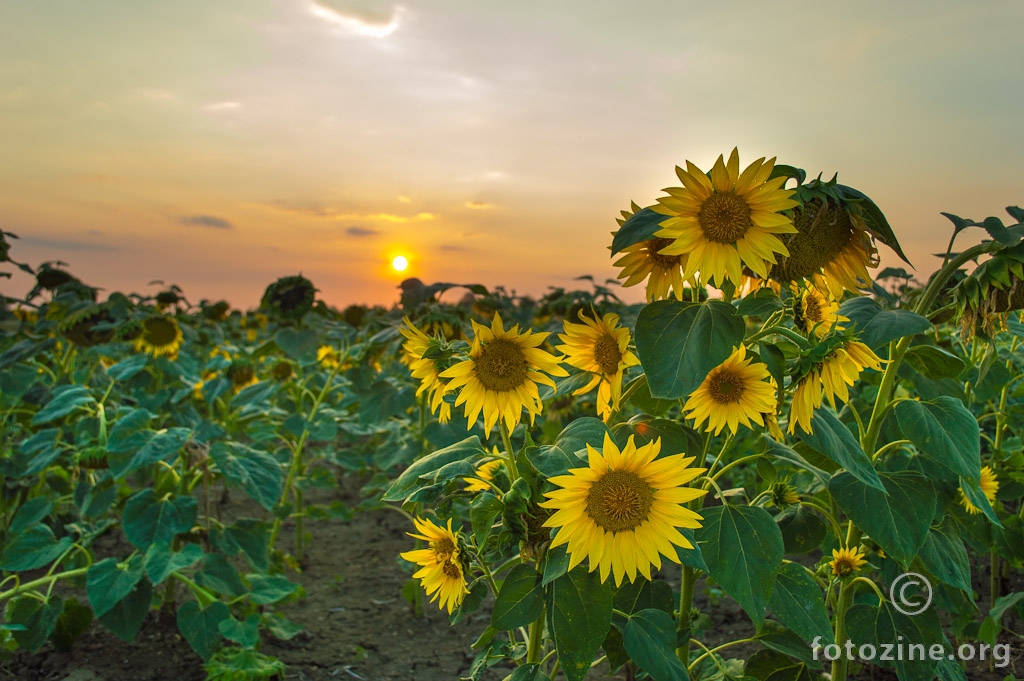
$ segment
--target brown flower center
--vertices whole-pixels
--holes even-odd
[[[143,339],[149,344],[155,347],[163,347],[172,344],[177,339],[177,327],[174,322],[162,317],[148,318],[144,323]]]
[[[634,473],[626,471],[609,471],[593,484],[587,498],[587,512],[597,525],[608,531],[615,532],[633,530],[646,520],[654,499],[654,491],[644,480]]]
[[[745,391],[745,379],[731,369],[720,369],[711,373],[708,378],[709,382],[708,390],[712,399],[716,402],[722,404],[736,403],[740,401]]]
[[[783,235],[783,241],[789,252],[789,256],[780,258],[779,263],[772,268],[771,275],[774,279],[786,282],[808,277],[833,262],[838,255],[844,251],[854,238],[856,230],[847,210],[841,205],[823,202],[819,199],[815,199],[793,209],[793,221],[798,233]],[[864,250],[869,253],[871,249],[869,242]]]
[[[445,576],[450,579],[462,579],[462,571],[454,562],[447,560],[444,564],[442,569]]]
[[[529,367],[525,356],[519,345],[509,339],[497,339],[482,347],[481,354],[475,361],[476,377],[486,389],[501,392],[511,391],[523,385],[527,380]]]
[[[440,559],[447,561],[450,559],[454,552],[455,546],[452,540],[448,537],[444,537],[431,543],[431,548],[438,557]]]
[[[596,343],[594,349],[594,354],[595,360],[602,372],[606,375],[614,375],[619,369],[620,363],[622,359],[622,354],[619,349],[618,341],[612,335],[603,335]]]
[[[752,225],[749,206],[744,199],[737,195],[734,191],[724,193],[714,193],[705,200],[697,216],[700,226],[708,240],[719,243],[731,244],[743,237]]]
[[[679,267],[681,261],[681,257],[677,255],[663,255],[658,252],[675,242],[673,239],[665,238],[656,238],[646,242],[646,249],[648,258],[653,262],[656,267],[663,269],[671,269]]]

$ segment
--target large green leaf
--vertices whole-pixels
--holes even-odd
[[[639,415],[626,422],[616,424],[612,430],[614,439],[620,449],[626,444],[629,436],[634,436],[634,442],[638,448],[656,440],[661,440],[659,457],[683,453],[695,456],[700,452],[703,446],[703,437],[692,429],[670,419],[652,418]]]
[[[193,649],[204,661],[208,661],[221,645],[222,636],[219,629],[220,622],[231,617],[228,607],[222,601],[215,601],[203,610],[196,601],[190,601],[183,604],[179,609],[177,615],[177,621],[180,632]]]
[[[776,461],[781,460],[788,464],[811,473],[822,486],[827,486],[830,475],[820,468],[809,463],[802,455],[792,448],[776,441],[766,434],[762,434],[762,439],[766,446],[765,454]]]
[[[95,615],[101,617],[112,609],[123,599],[129,595],[144,576],[144,556],[136,554],[124,563],[120,563],[114,558],[108,558],[97,562],[89,567],[86,577],[86,588],[89,601]]]
[[[107,612],[98,618],[101,623],[125,642],[132,642],[136,635],[150,608],[152,599],[152,586],[147,579],[141,579],[129,594],[120,600]]]
[[[283,492],[285,479],[284,469],[278,461],[265,452],[234,442],[216,442],[210,449],[210,455],[225,478],[241,486],[247,495],[265,509],[272,510]]]
[[[931,322],[926,318],[908,310],[884,310],[873,300],[863,297],[858,297],[845,302],[838,311],[856,324],[858,338],[870,348],[877,349],[894,340],[910,335],[926,332],[932,328]]]
[[[671,588],[667,582],[657,579],[651,581],[644,579],[638,579],[634,582],[624,582],[616,589],[613,602],[615,609],[628,614],[632,614],[652,608],[662,610],[671,616],[675,607],[675,598]]]
[[[55,560],[69,549],[73,542],[72,538],[66,536],[58,540],[49,526],[42,524],[36,524],[9,539],[0,552],[0,570],[14,572],[18,572],[36,569],[44,566]]]
[[[532,565],[523,564],[513,567],[505,578],[498,593],[492,610],[491,625],[497,629],[509,630],[528,625],[542,615],[544,604],[544,593],[541,584],[541,575]]]
[[[111,472],[119,478],[145,467],[172,458],[191,436],[191,429],[176,427],[158,431],[148,439],[142,447],[132,455],[131,450],[115,452],[108,446],[108,458]]]
[[[893,558],[907,565],[915,557],[925,541],[936,504],[935,492],[929,480],[919,473],[908,471],[878,474],[885,491],[880,491],[866,485],[847,472],[837,473],[829,482],[829,489],[838,505],[857,526],[867,533]]]
[[[129,355],[129,356],[106,369],[107,375],[116,380],[121,381],[125,381],[129,380],[139,373],[146,365],[148,361],[149,355],[144,353]]]
[[[610,432],[601,420],[591,417],[583,417],[574,420],[563,429],[556,439],[554,445],[543,445],[528,450],[530,462],[546,478],[564,474],[571,468],[584,467],[588,466],[586,450],[588,444],[597,449],[602,449],[605,434]]]
[[[70,650],[74,642],[87,630],[93,619],[92,609],[87,605],[81,603],[73,597],[64,602],[62,611],[50,636],[51,640],[58,651],[65,652]]]
[[[846,612],[846,626],[849,637],[857,647],[871,643],[880,652],[882,644],[902,644],[905,653],[911,644],[923,645],[925,652],[933,645],[945,645],[944,657],[950,652],[936,611],[930,608],[912,617],[902,614],[887,602],[877,607],[865,604],[855,604]],[[880,653],[873,662],[881,667],[895,668],[900,681],[932,681],[936,662],[926,655],[924,661],[917,656],[912,661],[909,655],[891,654],[892,661],[882,660]]]
[[[602,584],[598,574],[589,572],[583,566],[579,566],[551,583],[548,590],[548,629],[554,641],[558,657],[567,681],[582,681],[589,669],[608,632],[611,622],[613,596],[609,586]]]
[[[961,374],[965,367],[965,362],[955,355],[939,347],[927,345],[920,345],[909,348],[903,359],[915,369],[930,379],[955,378]]]
[[[817,452],[837,463],[863,483],[880,490],[882,489],[877,473],[871,461],[849,429],[840,421],[830,409],[823,408],[815,410],[812,416],[812,433],[805,433],[799,428],[799,438]]]
[[[175,535],[189,531],[195,522],[197,509],[197,500],[191,496],[160,499],[152,488],[146,488],[129,498],[125,503],[122,519],[122,525],[126,538],[139,549],[144,550],[154,543],[169,544]]]
[[[710,575],[719,584],[741,605],[758,627],[763,622],[766,607],[784,558],[784,542],[778,526],[768,512],[758,507],[725,505],[701,510],[704,517],[703,526],[694,533]]]
[[[169,545],[161,543],[154,543],[149,546],[145,556],[145,572],[150,581],[155,585],[159,585],[174,572],[187,568],[203,558],[204,552],[198,544],[185,544],[179,552],[172,552]]]
[[[435,483],[433,475],[447,464],[464,461],[472,462],[488,454],[482,447],[478,436],[474,435],[443,449],[439,450],[420,459],[408,467],[382,496],[381,501],[403,501],[421,486]]]
[[[918,556],[921,562],[928,571],[944,583],[964,591],[968,594],[972,594],[970,563],[966,549],[962,540],[950,533],[930,527],[925,541]]]
[[[48,423],[68,415],[77,409],[84,408],[88,405],[95,404],[95,400],[87,387],[78,385],[64,385],[55,389],[49,402],[33,416],[31,423],[33,427]]]
[[[320,341],[318,334],[312,329],[307,328],[299,330],[287,327],[279,330],[275,335],[275,341],[279,348],[289,357],[297,361],[314,360]]]
[[[732,306],[721,301],[712,300],[699,304],[670,301],[658,301],[645,306],[637,318],[635,335],[637,351],[647,377],[651,395],[656,398],[673,399],[688,397],[701,383],[712,368],[724,361],[743,340],[745,323]]]
[[[980,430],[975,416],[965,408],[960,400],[950,397],[939,397],[927,402],[912,400],[902,401],[896,405],[895,412],[900,429],[907,439],[911,440],[922,455],[936,462],[961,477],[978,483],[980,477],[981,462],[980,453]]]
[[[786,508],[774,517],[783,536],[786,554],[797,554],[808,553],[819,547],[828,533],[828,526],[825,520],[818,511],[803,505],[794,505]]]
[[[613,237],[612,250],[613,255],[632,245],[655,238],[655,233],[661,229],[660,223],[666,220],[668,216],[663,215],[647,207],[637,211],[624,222]]]
[[[241,575],[231,562],[224,556],[220,554],[206,554],[202,562],[200,570],[194,576],[195,581],[201,586],[214,592],[235,598],[241,597],[248,593],[248,588],[243,581]]]
[[[659,609],[645,609],[630,615],[624,627],[623,636],[624,647],[631,659],[635,662],[656,681],[686,681],[689,677],[686,668],[676,654],[676,636],[675,623],[670,615]]]
[[[64,607],[63,599],[58,595],[53,595],[43,603],[35,598],[26,596],[15,598],[7,604],[4,612],[6,624],[21,625],[25,629],[17,629],[11,632],[19,647],[31,653],[35,653],[46,641],[55,628]]]
[[[832,630],[821,589],[815,580],[807,572],[804,567],[796,563],[788,563],[779,571],[774,589],[768,605],[777,618],[788,628],[809,642],[820,636],[825,644],[833,642]]]
[[[811,681],[817,677],[812,676],[805,663],[793,659],[774,650],[761,650],[754,653],[747,661],[744,667],[745,678],[752,678],[758,681]]]
[[[299,585],[290,581],[282,575],[265,575],[254,573],[247,576],[250,589],[250,597],[253,602],[259,605],[266,605],[276,603],[288,597],[297,592]]]

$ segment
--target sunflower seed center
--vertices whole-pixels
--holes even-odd
[[[462,573],[459,567],[449,560],[446,560],[442,568],[445,576],[451,579],[462,579]]]
[[[527,382],[529,366],[522,350],[515,342],[505,339],[497,339],[483,346],[480,355],[475,362],[476,375],[481,384],[487,389],[499,392],[507,392],[515,389]]]
[[[738,403],[742,398],[746,388],[744,378],[732,370],[726,369],[720,369],[712,373],[709,377],[709,393],[714,401],[721,404]]]
[[[614,375],[619,369],[620,363],[622,359],[622,354],[619,349],[618,341],[610,335],[603,335],[596,343],[594,349],[595,360],[602,372],[606,375]]]
[[[654,499],[654,490],[637,474],[626,471],[609,471],[593,484],[587,498],[587,512],[594,522],[607,531],[616,532],[633,530],[646,520]]]
[[[448,561],[454,553],[455,547],[451,539],[447,537],[444,537],[431,543],[431,548],[440,560]]]
[[[647,256],[654,265],[662,269],[672,269],[680,266],[681,256],[675,255],[663,255],[658,252],[675,242],[673,239],[665,238],[656,238],[646,242],[646,246]]]
[[[726,244],[731,244],[743,237],[752,225],[749,206],[746,201],[731,190],[726,193],[714,193],[705,200],[698,214],[698,221],[707,239],[714,242]]]
[[[171,344],[177,339],[177,328],[173,322],[165,318],[159,317],[147,319],[144,323],[144,340],[151,345],[155,347],[163,347]]]

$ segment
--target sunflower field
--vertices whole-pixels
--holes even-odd
[[[207,680],[295,678],[270,645],[302,638],[303,578],[317,569],[312,527],[328,522],[333,529],[372,513],[402,520],[405,548],[376,569],[400,576],[401,617],[422,630],[428,611],[472,632],[469,656],[453,677],[418,672],[409,678],[746,681],[1006,679],[1024,678],[1024,351],[1024,209],[978,221],[943,213],[953,227],[939,267],[923,284],[902,268],[878,269],[880,248],[907,260],[881,208],[857,189],[761,158],[743,168],[736,150],[706,171],[689,162],[656,205],[623,210],[610,245],[619,280],[532,298],[478,285],[404,283],[399,306],[332,310],[304,276],[285,277],[268,286],[258,309],[242,312],[222,301],[193,303],[174,285],[153,296],[113,293],[103,300],[59,262],[32,267],[15,259],[17,236],[0,231],[0,262],[36,278],[31,292],[0,298],[0,674],[49,650],[67,651],[96,626],[131,644],[159,618],[171,618]],[[615,294],[616,285],[645,287],[647,304],[627,305]],[[384,678],[351,665],[316,678]],[[347,485],[359,491],[346,503],[331,491]]]

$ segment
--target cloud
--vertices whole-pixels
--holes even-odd
[[[111,252],[123,250],[120,246],[98,243],[70,240],[54,239],[35,237],[25,237],[18,240],[17,245],[31,246],[49,249],[69,251],[102,251]]]
[[[192,225],[222,229],[233,229],[233,224],[226,219],[219,217],[210,215],[200,214],[201,215],[182,216],[178,219],[181,224]]]
[[[448,244],[437,246],[437,250],[448,252],[459,252],[467,250],[460,245]]]
[[[403,195],[399,195],[401,196],[398,196],[398,201],[404,204],[407,204],[411,203],[411,199],[408,197]]]
[[[309,9],[310,13],[344,32],[355,35],[377,38],[384,38],[391,35],[399,28],[404,8],[396,6],[386,18],[376,14],[355,12],[350,10],[343,11],[326,6],[323,2],[310,2]]]
[[[492,204],[482,201],[471,200],[465,202],[464,207],[471,209],[478,209],[478,210],[491,208]]]
[[[219,111],[229,111],[238,109],[242,107],[241,103],[233,101],[220,101],[222,102],[217,102],[206,105],[205,110],[216,112]]]
[[[356,226],[350,226],[345,229],[345,233],[354,236],[360,237],[376,235],[380,233],[379,230],[372,229]]]
[[[402,215],[386,212],[376,213],[344,212],[329,206],[321,205],[314,202],[299,202],[287,200],[274,200],[269,203],[273,208],[288,212],[346,222],[375,222],[402,223],[432,221],[441,217],[435,213],[421,212],[411,215]]]

